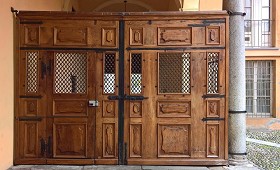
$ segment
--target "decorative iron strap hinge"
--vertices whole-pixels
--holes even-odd
[[[48,142],[46,143],[46,147],[47,157],[52,157],[51,153],[52,149],[51,151],[52,143],[51,136],[48,137]]]
[[[203,118],[202,120],[203,122],[208,121],[224,121],[225,119],[226,118],[213,117],[209,117],[207,118]]]
[[[32,117],[20,117],[15,119],[18,119],[20,121],[42,121],[42,117],[39,117],[35,116],[37,117],[34,116]]]
[[[124,143],[124,165],[127,165],[128,164],[127,157],[128,156],[127,153],[127,143]]]
[[[45,157],[46,147],[46,141],[42,138],[40,139],[41,151],[41,156],[44,157]]]
[[[108,96],[108,99],[111,100],[141,100],[148,99],[148,97],[140,96],[133,96],[125,95],[124,97],[120,96]]]
[[[225,98],[225,95],[217,94],[205,94],[207,95],[203,95],[202,98],[206,99],[207,98]]]

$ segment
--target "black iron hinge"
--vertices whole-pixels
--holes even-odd
[[[124,143],[124,165],[127,165],[128,164],[127,157],[127,143]]]
[[[224,121],[225,119],[226,118],[213,117],[209,117],[207,118],[203,118],[202,121]]]
[[[148,97],[140,96],[133,96],[127,95],[123,96],[119,96],[115,95],[117,96],[108,96],[108,99],[111,100],[141,100],[148,99]]]
[[[44,157],[45,157],[46,147],[46,141],[42,138],[40,139],[41,151],[41,156]]]

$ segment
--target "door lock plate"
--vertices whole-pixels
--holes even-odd
[[[98,107],[99,106],[99,102],[96,100],[89,100],[89,104],[88,102],[89,106],[90,107]]]

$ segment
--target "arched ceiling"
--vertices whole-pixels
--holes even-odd
[[[127,0],[126,5],[126,11],[129,12],[137,12],[156,11],[178,11],[182,8],[183,4],[183,0]],[[89,12],[93,11],[104,12],[125,12],[125,5],[124,0],[79,0],[77,1],[78,5],[78,11]]]

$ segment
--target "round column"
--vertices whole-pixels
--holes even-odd
[[[246,91],[245,68],[245,51],[244,28],[244,2],[241,0],[223,0],[223,9],[229,11],[230,16],[229,19],[229,118],[228,122],[229,146],[229,163],[232,165],[241,165],[247,163],[246,154]]]

